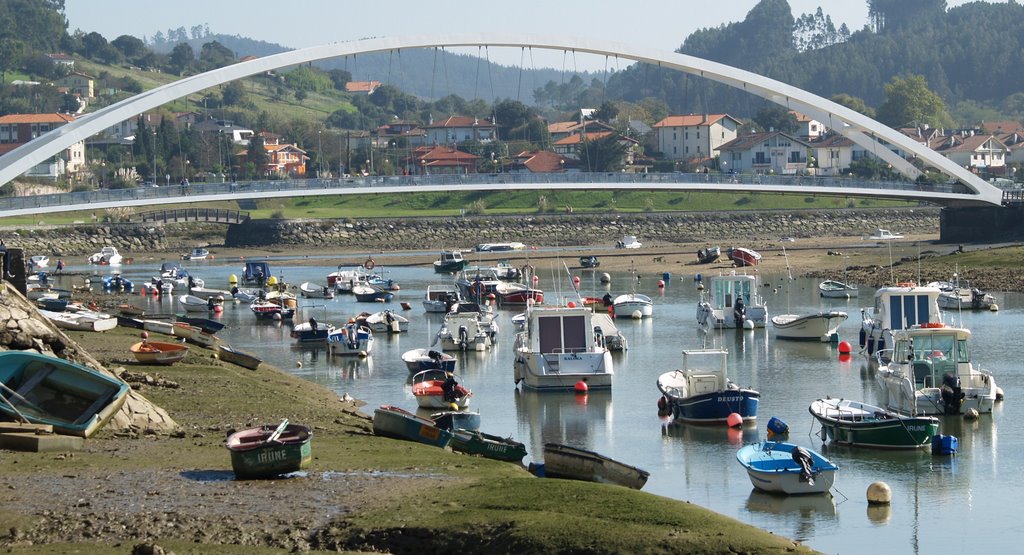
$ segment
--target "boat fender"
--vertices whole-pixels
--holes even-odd
[[[458,331],[459,341],[460,346],[464,349],[468,346],[468,329],[464,326],[460,326]]]
[[[867,342],[867,334],[866,330],[862,327],[859,333],[859,346],[863,349],[865,346]]]
[[[661,396],[657,401],[658,411],[658,415],[663,417],[670,415],[672,411],[667,398],[665,396]]]

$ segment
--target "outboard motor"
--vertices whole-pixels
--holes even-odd
[[[951,372],[947,372],[943,377],[942,385],[940,390],[945,414],[950,415],[959,414],[965,394],[962,390],[960,379],[957,375]]]
[[[797,446],[792,449],[791,455],[792,459],[801,467],[800,476],[800,481],[805,482],[812,486],[814,485],[813,461],[809,453],[802,447]]]
[[[462,350],[465,350],[468,346],[469,341],[468,336],[468,330],[465,325],[461,325],[458,330],[459,344]]]
[[[971,304],[972,308],[977,309],[982,308],[982,303],[984,295],[980,290],[976,288],[972,288],[971,293],[972,297]]]
[[[744,304],[742,298],[736,300],[734,307],[734,315],[735,327],[738,329],[743,329],[746,318],[746,309]]]

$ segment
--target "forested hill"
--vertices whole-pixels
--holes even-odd
[[[923,75],[930,89],[941,96],[957,120],[1005,117],[1024,120],[1024,7],[1016,3],[994,3],[974,2],[947,10],[945,0],[874,0],[870,2],[872,25],[844,36],[827,17],[805,15],[795,20],[787,0],[761,0],[742,21],[695,32],[684,40],[679,52],[738,67],[800,87],[826,98],[843,93],[862,99],[868,106],[878,107],[884,101],[884,87],[894,76]],[[741,92],[676,73],[636,65],[609,80],[609,97],[635,101],[651,95],[666,101],[673,113],[727,111],[744,117],[757,111],[762,103]]]
[[[425,99],[435,99],[454,94],[466,99],[480,98],[490,102],[500,98],[511,98],[529,104],[534,102],[533,91],[552,81],[560,83],[577,75],[587,83],[596,77],[586,72],[579,72],[568,75],[557,69],[534,67],[527,58],[522,68],[489,63],[487,59],[439,50],[418,49],[389,54],[384,53],[326,60],[315,64],[325,70],[340,69],[350,72],[354,80],[366,81],[375,80],[395,86],[403,91]],[[184,40],[198,53],[203,45],[215,40],[241,57],[249,55],[261,57],[291,50],[281,45],[233,35],[209,34]],[[156,52],[169,53],[179,42],[163,40],[148,44]]]

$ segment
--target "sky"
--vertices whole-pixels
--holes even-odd
[[[364,38],[470,32],[492,29],[496,32],[600,38],[642,47],[675,51],[694,30],[742,20],[758,0],[644,0],[636,5],[618,0],[563,0],[556,2],[508,2],[392,0],[383,4],[365,0],[302,0],[293,5],[275,0],[176,0],[161,2],[142,0],[65,0],[65,11],[70,31],[98,32],[110,41],[125,34],[147,39],[160,31],[207,24],[213,34],[238,35],[296,48]],[[815,12],[819,5],[838,27],[845,22],[852,32],[867,24],[867,0],[788,0],[794,15]],[[490,49],[490,61],[517,67],[523,57],[518,49]],[[526,66],[561,68],[563,57],[560,53],[536,54]],[[601,70],[605,65],[604,57],[580,55],[576,61],[576,70]],[[950,8],[972,0],[946,0]]]

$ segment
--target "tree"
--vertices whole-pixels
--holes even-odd
[[[604,122],[610,122],[616,118],[619,110],[613,102],[609,101],[605,101],[593,114],[594,119]]]
[[[102,49],[108,45],[107,41],[103,36],[96,32],[90,32],[82,37],[82,43],[83,49],[82,54],[88,58],[93,59],[98,59],[98,55]]]
[[[339,69],[332,69],[327,72],[328,77],[332,80],[335,89],[342,91],[346,91],[346,84],[352,80],[351,72]]]
[[[26,44],[28,50],[36,50],[44,53],[57,51],[63,39],[67,34],[67,22],[64,16],[64,0],[4,0],[0,5],[0,37],[17,37]]]
[[[506,141],[516,138],[524,138],[528,123],[533,114],[529,108],[521,102],[516,100],[506,99],[495,104],[493,111],[499,131],[499,138]]]
[[[874,109],[866,105],[862,99],[843,93],[842,93],[831,96],[830,100],[845,107],[871,118],[875,118],[876,113]]]
[[[601,139],[591,140],[584,139],[578,147],[578,154],[581,167],[587,171],[598,172],[611,172],[620,170],[626,148],[620,143],[617,135],[612,134]]]
[[[239,104],[244,97],[244,87],[241,81],[236,80],[230,82],[223,86],[221,93],[222,95],[222,101],[225,106],[233,106]]]
[[[183,42],[176,45],[172,50],[169,60],[170,67],[174,73],[181,74],[191,65],[194,60],[194,52],[192,48],[189,44]]]
[[[949,127],[952,123],[944,102],[939,96],[930,90],[924,77],[920,75],[912,75],[905,78],[895,77],[884,87],[886,100],[879,108],[877,114],[877,120],[891,127],[901,127],[927,124],[936,127]]]
[[[117,48],[125,58],[133,61],[145,55],[148,51],[144,42],[136,37],[129,35],[121,35],[109,43]]]
[[[249,143],[247,151],[247,162],[254,167],[256,174],[252,177],[260,177],[262,168],[269,163],[269,157],[266,151],[263,137],[259,134],[253,136]]]
[[[202,45],[199,58],[205,70],[209,70],[227,66],[237,62],[236,56],[234,52],[217,41],[212,41]]]
[[[799,129],[799,125],[795,115],[782,106],[772,103],[766,103],[757,113],[752,120],[764,131],[768,131],[772,130],[787,133],[794,133]]]
[[[2,72],[2,79],[0,82],[6,82],[6,73],[11,70],[17,69],[26,50],[26,46],[23,41],[8,37],[0,39],[0,72]]]

